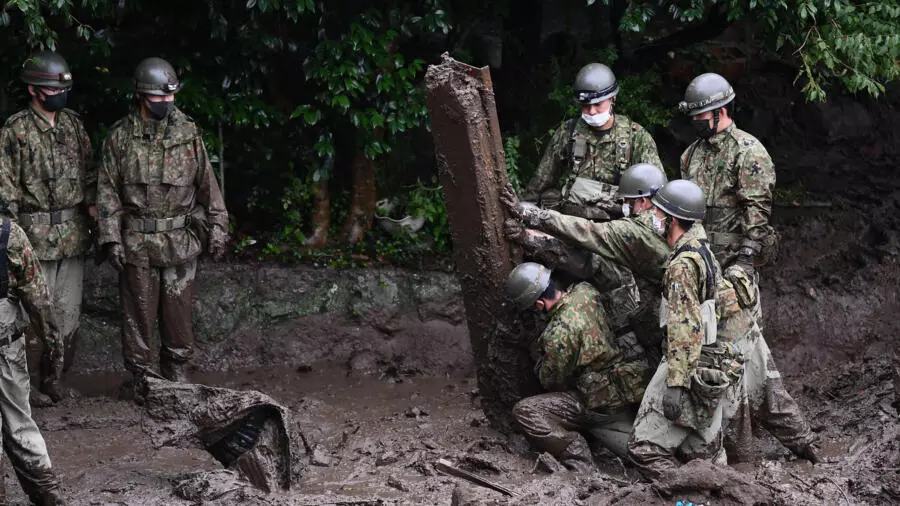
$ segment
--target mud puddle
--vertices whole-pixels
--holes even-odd
[[[260,497],[225,491],[216,504],[448,504],[460,480],[437,473],[432,465],[440,457],[516,491],[520,496],[508,499],[494,491],[463,485],[456,492],[463,504],[674,504],[679,500],[691,500],[698,504],[900,504],[898,425],[896,414],[890,417],[886,359],[879,358],[790,382],[821,438],[829,462],[816,466],[795,459],[763,433],[757,462],[735,466],[728,475],[700,467],[690,469],[689,477],[680,476],[656,485],[643,484],[627,464],[606,455],[597,455],[602,472],[588,477],[534,470],[535,456],[520,437],[507,437],[487,427],[473,378],[451,376],[426,377],[387,366],[345,368],[341,366],[286,367],[194,375],[197,382],[237,389],[255,389],[265,392],[295,412],[312,449],[311,462],[292,494]],[[68,383],[84,395],[80,398],[66,400],[56,407],[35,410],[35,417],[45,434],[55,469],[61,474],[70,504],[191,504],[172,495],[174,487],[189,474],[222,469],[207,453],[199,450],[154,449],[141,429],[141,409],[116,397],[125,374],[71,376]],[[25,504],[19,487],[7,465],[3,474],[12,504]]]

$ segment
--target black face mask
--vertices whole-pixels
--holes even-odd
[[[150,102],[148,99],[144,102],[151,117],[157,120],[162,120],[170,114],[174,107],[174,102],[170,101],[166,102]]]
[[[43,108],[49,112],[56,112],[66,107],[67,101],[68,91],[64,91],[54,95],[44,94],[44,98],[41,102]]]
[[[717,110],[713,112],[713,126],[710,128],[708,119],[691,119],[691,125],[699,138],[708,139],[717,133],[719,118],[719,111]]]

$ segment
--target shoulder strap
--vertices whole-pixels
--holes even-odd
[[[712,266],[712,255],[709,249],[707,240],[701,240],[701,247],[697,248],[692,247],[690,244],[685,244],[675,252],[675,257],[686,251],[690,251],[698,253],[703,258],[706,276],[704,300],[714,299],[716,291],[715,290],[716,285],[715,281],[715,277]]]
[[[8,297],[9,285],[8,256],[8,243],[10,234],[11,224],[10,219],[4,218],[2,226],[2,230],[0,230],[0,299],[4,299]]]

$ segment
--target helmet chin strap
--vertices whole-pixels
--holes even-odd
[[[713,119],[712,134],[715,135],[718,131],[718,126],[720,118],[720,109],[715,109],[713,112]]]

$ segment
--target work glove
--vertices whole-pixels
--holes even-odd
[[[662,400],[664,416],[669,420],[674,421],[680,416],[681,406],[681,400],[685,389],[685,387],[667,387]]]
[[[213,227],[210,232],[210,241],[208,251],[214,261],[219,262],[223,260],[227,251],[228,235],[222,231],[217,227]]]
[[[124,249],[120,243],[108,243],[106,246],[106,258],[110,264],[116,271],[120,273],[124,271],[125,259]]]
[[[756,270],[754,264],[753,257],[746,255],[739,255],[735,262],[731,266],[736,267],[744,271],[751,279],[755,279]]]
[[[42,368],[42,378],[40,387],[40,391],[50,397],[54,403],[59,402],[63,397],[59,385],[59,381],[62,375],[64,367],[64,360],[63,345],[58,337],[49,336],[44,341],[44,352]]]
[[[534,204],[520,201],[511,185],[508,182],[505,187],[501,189],[500,196],[500,201],[506,208],[511,217],[524,222],[525,224],[533,227],[538,225],[540,220],[539,215],[542,210]]]
[[[525,238],[525,231],[526,229],[523,223],[517,219],[511,218],[504,221],[504,233],[507,240],[516,243],[521,243]]]

